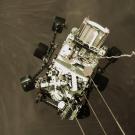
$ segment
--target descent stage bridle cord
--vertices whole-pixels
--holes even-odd
[[[125,135],[125,133],[123,129],[117,119],[112,111],[107,103],[105,99],[98,88],[93,79],[91,79],[92,82],[96,90],[100,96],[102,100],[106,106],[108,110],[113,118],[115,122],[119,128],[123,135]]]
[[[75,119],[82,133],[82,135],[86,135],[83,128],[80,123],[77,117],[75,117]],[[67,96],[65,96],[66,99],[72,111],[73,111],[73,109],[69,101]],[[67,92],[63,91],[65,95],[67,94],[65,93]]]
[[[100,126],[102,131],[103,131],[104,135],[107,135],[107,133],[104,128],[96,113],[93,108],[90,102],[87,98],[85,94],[84,95],[84,96],[89,106],[93,113],[95,117],[98,122],[99,126]]]
[[[109,56],[98,57],[101,59],[108,59],[117,58],[115,59],[119,58],[126,57],[132,58],[131,57],[135,56],[135,51],[133,51],[129,54],[124,54],[117,56],[113,56],[107,57]]]

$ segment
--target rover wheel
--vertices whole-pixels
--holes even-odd
[[[116,47],[111,47],[113,48],[108,49],[106,56],[110,57],[113,56],[119,56],[123,53]],[[117,61],[119,59],[115,58],[111,58],[113,59],[108,59],[109,61],[113,63]]]
[[[20,81],[21,85],[24,91],[27,92],[33,90],[35,87],[35,82],[32,78],[32,77],[28,75],[23,77],[20,79]]]
[[[37,50],[35,50],[33,55],[38,58],[42,60],[43,60],[43,59],[46,55],[48,50],[48,46],[42,43],[39,43],[38,46],[39,47],[35,49]]]

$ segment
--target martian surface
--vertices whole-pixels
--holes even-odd
[[[47,44],[51,41],[53,34],[51,28],[54,16],[60,16],[65,18],[67,22],[67,29],[57,36],[57,43],[61,46],[73,26],[79,27],[82,22],[84,17],[89,16],[90,19],[110,29],[110,33],[105,43],[106,46],[110,47],[115,46],[120,49],[124,53],[129,53],[135,49],[135,0],[59,0],[0,0],[0,135],[83,135],[76,121],[61,120],[56,111],[52,108],[43,103],[37,104],[33,101],[37,91],[32,91],[28,93],[23,91],[20,85],[20,78],[27,74],[34,74],[40,66],[42,62],[33,56],[33,52],[40,41]],[[106,88],[102,93],[113,112],[127,135],[135,135],[135,56],[131,58],[122,58],[108,67],[104,74],[109,80],[109,82]],[[89,100],[102,123],[108,135],[122,135],[122,134],[107,109],[97,92],[94,90],[90,93]],[[84,119],[79,120],[86,135],[103,135],[103,133],[91,110],[90,111],[90,116]]]

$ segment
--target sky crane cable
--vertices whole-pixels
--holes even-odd
[[[75,117],[76,120],[81,131],[83,135],[86,135],[79,121],[77,117]]]
[[[84,95],[84,96],[87,102],[93,113],[98,123],[101,128],[102,132],[103,130],[104,135],[107,135],[107,133],[104,128],[96,113],[93,108],[90,102],[87,98],[85,94]]]
[[[96,90],[100,96],[102,100],[106,106],[114,120],[119,128],[123,135],[125,135],[125,133],[123,129],[117,119],[112,111],[107,103],[105,99],[98,88],[93,79],[91,79],[91,80],[93,84],[96,89]]]
[[[75,117],[75,119],[82,133],[82,135],[86,135],[83,128],[80,123],[77,117]],[[72,111],[73,111],[73,109],[66,95],[65,91],[64,91],[66,99]]]

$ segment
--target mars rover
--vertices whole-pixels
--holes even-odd
[[[61,33],[65,25],[65,19],[60,17],[55,17],[52,29],[54,32],[54,36],[52,42],[48,45],[42,44],[44,43],[39,43],[38,48],[35,50],[34,55],[35,56],[43,61],[41,69],[32,77],[28,75],[21,78],[21,84],[23,89],[27,92],[32,90],[36,88],[38,89],[38,93],[36,97],[36,102],[44,102],[56,108],[59,114],[62,119],[68,119],[72,120],[77,117],[86,100],[84,96],[87,95],[88,91],[87,89],[91,84],[91,79],[89,78],[94,78],[97,72],[100,58],[105,57],[109,49],[103,44],[109,33],[109,29],[105,28],[98,24],[92,21],[87,17],[83,21],[79,28],[74,27],[68,35],[61,48],[58,54],[53,58],[54,51],[56,50],[57,46],[55,42],[56,37],[57,33]],[[40,78],[39,75],[44,69],[47,72]]]

